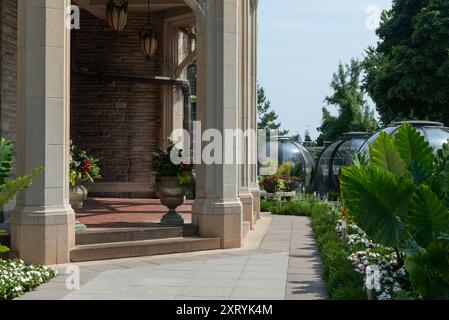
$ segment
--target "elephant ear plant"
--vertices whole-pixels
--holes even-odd
[[[352,166],[342,170],[341,185],[342,196],[350,216],[367,235],[374,241],[385,246],[395,248],[397,256],[398,268],[405,264],[414,290],[418,297],[425,299],[449,299],[449,145],[447,144],[436,154],[416,129],[408,124],[404,124],[393,138],[383,132],[371,147],[369,160],[361,155],[357,156]]]
[[[6,203],[16,195],[16,193],[26,188],[31,185],[32,179],[43,172],[43,168],[38,168],[34,170],[29,174],[15,179],[11,179],[9,178],[11,170],[13,166],[13,145],[8,139],[2,138],[0,140],[0,207],[4,206]],[[0,253],[4,253],[8,251],[8,248],[0,245]]]

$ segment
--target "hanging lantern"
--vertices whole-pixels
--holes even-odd
[[[106,14],[107,22],[110,28],[116,33],[121,32],[124,28],[127,22],[128,14],[128,0],[121,0],[120,6],[115,4],[114,0],[110,0],[106,5]]]
[[[156,54],[158,47],[158,43],[159,41],[157,32],[155,31],[151,25],[150,16],[150,1],[148,0],[148,21],[144,29],[140,34],[140,45],[147,59],[149,59]]]

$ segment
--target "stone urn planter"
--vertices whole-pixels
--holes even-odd
[[[84,203],[87,199],[88,191],[86,187],[80,184],[81,185],[77,185],[74,187],[70,187],[70,203],[73,209],[82,209],[84,205]]]
[[[180,214],[176,212],[176,208],[184,203],[187,192],[187,186],[180,184],[178,177],[157,177],[156,180],[156,194],[160,199],[162,204],[169,209],[168,213],[162,218],[160,223],[163,225],[184,225],[184,220]]]

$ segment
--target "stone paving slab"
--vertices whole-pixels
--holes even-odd
[[[200,300],[308,300],[324,299],[327,297],[322,275],[321,259],[318,253],[311,230],[309,218],[263,215],[255,230],[250,232],[243,248],[239,249],[189,253],[162,256],[79,263],[81,286],[80,290],[67,290],[66,283],[68,277],[65,273],[65,266],[57,266],[60,274],[57,278],[20,298],[34,300],[54,300],[58,299],[75,300]]]

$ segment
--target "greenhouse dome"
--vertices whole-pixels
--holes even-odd
[[[445,128],[443,124],[438,122],[424,121],[409,121],[407,122],[417,128],[418,132],[429,142],[431,147],[436,151],[442,148],[443,144],[447,143],[449,138],[449,128]],[[394,136],[399,128],[406,122],[396,122],[382,130],[392,136]],[[378,132],[369,139],[365,143],[361,148],[360,151],[365,153],[369,153],[369,145],[373,144],[379,136],[380,132]]]
[[[340,139],[334,142],[323,151],[318,162],[317,168],[316,183],[317,192],[322,194],[332,192],[339,192],[339,186],[338,177],[342,168],[351,165],[354,154],[357,153],[360,148],[371,135],[371,134],[366,133],[353,132],[344,134]]]
[[[301,163],[305,177],[305,184],[306,186],[310,185],[313,170],[314,166],[314,161],[312,156],[310,152],[301,144],[297,142],[292,141],[291,138],[285,137],[279,137],[267,142],[267,150],[273,150],[278,147],[278,164],[280,165],[287,162],[291,162],[294,164]],[[259,157],[259,159],[264,159],[264,157]],[[259,163],[259,168],[263,164]]]

